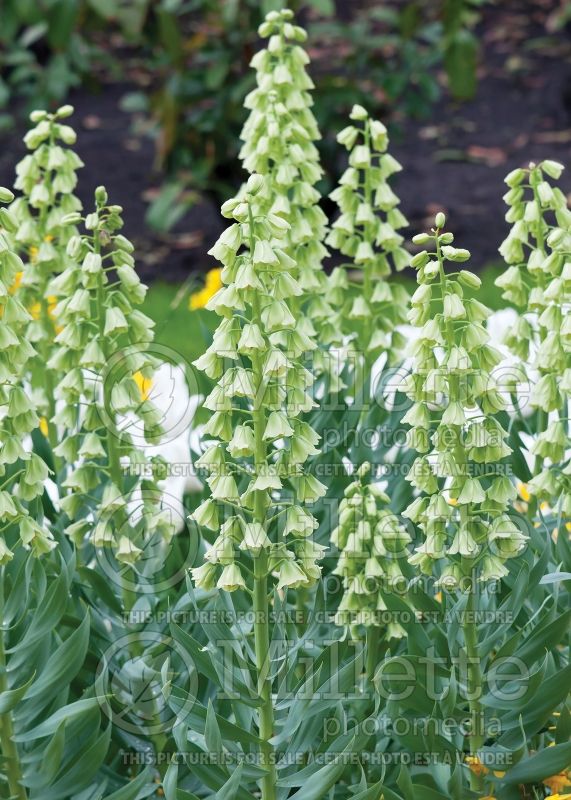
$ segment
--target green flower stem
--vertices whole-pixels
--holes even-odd
[[[371,271],[371,265],[368,263],[363,266],[363,292],[366,300],[369,302],[371,298],[373,290],[373,285]],[[367,350],[367,346],[370,340],[372,318],[368,317],[365,322],[365,334],[363,344],[364,358],[367,369],[371,366],[371,357]],[[365,201],[369,207],[373,207],[373,201],[370,170],[366,169],[364,172],[364,197]],[[365,240],[369,240],[372,248],[376,242],[374,233],[371,229],[371,223],[366,223],[364,230],[364,236]],[[371,146],[371,139],[369,125],[365,124],[364,135],[365,144],[369,149]]]
[[[374,625],[367,628],[366,637],[366,675],[369,681],[373,681],[374,676],[378,660],[378,653],[380,634],[378,626]]]
[[[441,246],[439,238],[441,228],[437,228],[435,235],[436,251],[439,267],[439,276],[441,295],[440,299],[443,305],[446,292],[446,284],[447,282]],[[449,320],[446,324],[446,336],[448,347],[451,348],[454,343],[454,338],[452,324]]]
[[[477,753],[484,743],[485,738],[481,723],[482,708],[481,701],[483,678],[480,658],[478,650],[478,638],[476,620],[476,614],[478,594],[473,581],[472,583],[467,598],[463,628],[467,657],[467,685],[471,722],[470,745],[470,753],[472,757],[477,757]],[[474,791],[483,791],[483,776],[471,771],[470,776],[470,788]]]
[[[61,459],[53,452],[59,443],[57,428],[53,420],[56,414],[55,391],[54,377],[51,369],[47,368],[43,372],[43,378],[48,405],[46,420],[48,431],[48,439],[52,452],[52,456],[57,478],[63,465]],[[38,351],[42,362],[45,366],[49,358],[54,336],[54,326],[49,313],[49,303],[45,293],[46,286],[44,282],[40,306],[41,306],[40,315],[46,338],[39,343]],[[37,245],[39,249],[46,236],[46,219],[48,206],[44,205],[40,211],[39,224],[40,237]],[[52,191],[53,170],[46,174],[50,177],[46,182],[50,188],[50,203],[53,207],[54,201]],[[52,126],[49,138],[49,150],[54,147],[54,134]]]
[[[545,240],[544,231],[542,225],[544,219],[540,216],[537,224],[536,235],[536,239],[538,248],[545,258]],[[543,409],[537,408],[537,419],[536,436],[545,432],[548,422],[548,414]],[[537,454],[534,461],[534,468],[533,475],[539,475],[543,467],[543,457]],[[540,209],[541,203],[537,187],[537,180],[532,179],[531,183],[534,199]],[[530,511],[533,517],[537,512],[539,504],[537,497],[534,495],[530,500]],[[536,278],[537,285],[543,288],[545,287],[545,280],[542,272]],[[539,336],[541,341],[543,329],[539,325]]]
[[[360,344],[362,363],[355,368],[362,370],[355,394],[355,402],[362,403],[356,428],[360,428],[364,423],[371,404],[371,384],[370,379],[371,369],[376,359],[369,351],[367,346],[371,338],[372,330],[372,318],[368,317],[363,323],[364,331]],[[369,303],[374,289],[370,264],[363,264],[362,282],[359,287],[365,298]],[[373,207],[373,195],[369,170],[364,170],[363,187],[365,201],[369,206]],[[364,239],[369,241],[373,248],[375,243],[375,236],[368,222],[364,227]],[[367,147],[371,147],[371,140],[369,126],[367,123],[364,128],[364,140]]]
[[[483,678],[478,647],[478,638],[476,620],[476,612],[478,604],[478,595],[474,576],[472,576],[462,624],[467,656],[467,688],[471,722],[470,741],[470,755],[475,758],[484,741],[484,736],[481,727],[481,699]],[[446,276],[439,237],[440,229],[436,230],[436,253],[439,265],[439,277],[442,299],[446,292]],[[470,788],[474,791],[483,791],[483,778],[471,770],[470,775]],[[466,453],[458,439],[454,450],[456,459],[465,471],[466,465]],[[454,376],[450,376],[449,390],[451,402],[458,399],[458,379]],[[452,321],[447,321],[445,331],[448,347],[451,348],[454,343],[454,334]],[[463,570],[468,575],[473,569],[473,562],[464,559]],[[460,507],[461,522],[466,522],[466,507]]]
[[[109,426],[106,433],[106,438],[109,463],[109,472],[111,479],[116,486],[121,488],[123,475],[119,450],[117,446],[117,439]],[[97,318],[101,344],[108,364],[110,356],[104,332],[105,306],[104,302],[105,296],[103,272],[101,271],[98,276],[97,295]],[[127,615],[132,609],[136,600],[126,581],[121,579],[121,590],[124,610]],[[157,754],[163,752],[167,739],[166,735],[160,733],[149,736]],[[107,382],[103,383],[103,406],[106,410],[111,408],[111,389]],[[144,651],[143,646],[136,637],[130,644],[130,650],[132,657],[140,657]],[[97,254],[101,254],[101,245],[98,233],[94,232],[94,250]],[[160,724],[160,718],[158,714],[155,700],[153,700],[153,719]],[[158,768],[163,778],[168,765],[162,761]]]
[[[267,555],[262,547],[258,555],[254,556],[254,590],[253,594],[254,616],[254,637],[257,679],[257,689],[262,702],[259,712],[259,736],[263,743],[260,749],[260,765],[268,771],[261,781],[261,800],[275,800],[277,778],[273,748],[269,740],[274,736],[274,721],[272,699],[272,683],[269,674],[269,612],[267,579],[268,571]],[[256,472],[267,463],[267,450],[263,436],[266,422],[263,406],[263,387],[264,381],[263,370],[260,356],[256,354],[251,356],[256,394],[252,413],[254,438],[255,443],[254,468]],[[267,492],[256,490],[254,500],[254,521],[266,526],[266,504]],[[253,316],[259,322],[261,313],[259,297],[255,296],[253,304]],[[250,230],[252,238],[251,247],[253,253],[253,216],[250,209]]]
[[[116,437],[109,426],[106,432],[106,439],[109,463],[109,472],[111,479],[116,486],[120,488],[122,481],[122,470]],[[108,351],[106,338],[104,334],[105,316],[105,306],[104,302],[105,296],[103,271],[98,274],[97,297],[97,311],[96,315],[100,337],[101,345],[108,363],[110,355]],[[130,612],[134,604],[134,599],[125,582],[121,580],[121,588],[124,608],[126,613]],[[108,382],[103,381],[103,409],[111,409],[111,389]],[[96,254],[100,254],[101,246],[99,234],[94,232],[94,250]]]
[[[13,727],[12,715],[10,711],[0,715],[0,744],[3,758],[6,765],[6,773],[10,797],[16,800],[27,800],[27,792],[22,782],[23,776],[17,746],[13,739],[14,732]],[[4,639],[3,616],[4,591],[3,582],[3,571],[2,569],[0,591],[0,694],[6,691],[8,687],[6,672],[6,661]]]
[[[273,754],[273,748],[269,741],[273,736],[274,723],[271,690],[271,680],[268,675],[269,655],[269,636],[268,623],[269,611],[267,591],[267,557],[263,550],[255,560],[255,574],[253,600],[254,610],[254,629],[256,662],[258,689],[262,702],[259,712],[259,736],[262,740],[260,765],[268,771],[261,781],[261,800],[275,800],[277,777]]]
[[[120,486],[122,473],[120,459],[117,447],[117,443],[112,430],[109,427],[106,432],[106,438],[108,450],[110,474],[111,478],[116,485]],[[110,356],[106,344],[107,344],[104,332],[105,321],[104,286],[103,274],[101,271],[98,276],[97,297],[97,316],[101,345],[107,361]],[[111,405],[110,387],[104,381],[103,390],[103,405],[104,409],[109,409]],[[99,235],[96,232],[94,238],[94,252],[99,255],[101,250]]]

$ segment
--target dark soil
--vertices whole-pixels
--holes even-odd
[[[146,282],[157,279],[173,282],[181,282],[194,271],[202,271],[215,265],[206,253],[224,227],[216,203],[205,198],[195,205],[176,228],[178,233],[171,235],[153,235],[145,221],[148,193],[158,188],[163,178],[154,168],[154,142],[149,136],[136,136],[133,131],[133,118],[119,109],[120,99],[133,88],[130,84],[108,83],[95,93],[82,90],[73,92],[69,98],[75,109],[75,114],[70,121],[77,131],[78,141],[75,148],[85,165],[81,171],[77,194],[88,209],[93,203],[93,192],[100,183],[107,187],[111,202],[122,205],[124,210],[125,234],[134,242],[138,256],[138,272]],[[0,142],[0,185],[12,186],[15,164],[25,153],[25,148],[20,139],[13,135]]]
[[[442,209],[448,212],[451,229],[455,232],[458,244],[471,250],[475,265],[483,265],[498,258],[497,249],[507,232],[502,197],[506,189],[503,179],[512,168],[548,158],[559,161],[568,167],[560,182],[565,193],[571,192],[571,38],[569,31],[547,32],[558,4],[552,0],[500,0],[494,5],[486,6],[479,30],[482,52],[477,95],[473,101],[461,104],[445,99],[436,105],[429,121],[406,124],[402,140],[393,145],[393,151],[404,167],[397,188],[403,207],[416,232],[430,223],[434,210]]]
[[[475,265],[483,265],[497,259],[497,249],[506,233],[502,198],[504,176],[512,167],[549,157],[568,165],[571,146],[571,37],[568,31],[549,31],[549,22],[559,4],[553,0],[496,0],[495,4],[485,6],[479,29],[482,50],[477,98],[459,105],[447,98],[445,87],[428,120],[404,122],[392,137],[392,151],[405,167],[396,187],[414,233],[430,224],[435,210],[445,209],[459,245],[472,250]],[[77,149],[86,166],[81,174],[80,195],[86,206],[91,205],[94,187],[104,182],[112,200],[125,208],[126,234],[136,243],[141,275],[146,280],[180,281],[215,264],[205,253],[223,228],[216,201],[205,195],[192,207],[170,235],[153,235],[145,221],[146,206],[164,177],[155,171],[153,139],[136,132],[135,118],[119,109],[120,99],[135,87],[125,83],[107,82],[95,94],[84,89],[74,92],[69,99],[76,109],[74,123],[79,136]],[[16,161],[25,153],[18,132],[0,139],[0,184],[12,185]],[[571,192],[571,170],[562,180],[564,191]]]

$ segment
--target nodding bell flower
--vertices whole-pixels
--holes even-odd
[[[163,518],[161,493],[156,482],[162,471],[159,460],[148,460],[136,443],[156,443],[161,439],[160,413],[136,378],[150,379],[158,362],[152,354],[153,322],[137,308],[144,300],[146,291],[134,268],[133,245],[120,233],[123,223],[119,206],[109,204],[106,190],[100,186],[95,193],[95,210],[84,219],[85,233],[75,233],[68,242],[66,268],[50,280],[47,290],[58,298],[58,321],[61,326],[48,366],[60,373],[60,379],[55,388],[55,397],[62,402],[62,411],[57,414],[58,423],[65,427],[67,434],[55,449],[56,456],[66,459],[72,466],[62,486],[70,492],[61,501],[62,507],[74,524],[67,527],[68,533],[81,533],[79,544],[87,537],[97,546],[112,546],[118,560],[130,565],[139,558],[146,542],[160,530],[162,539],[167,541],[174,532]],[[144,506],[145,511],[136,522],[129,518],[129,502]],[[103,484],[103,495],[99,505],[93,496],[93,489]],[[77,528],[77,519],[85,519],[87,524]]]
[[[403,343],[395,328],[406,321],[408,294],[404,288],[387,280],[394,270],[399,271],[410,265],[410,257],[403,245],[404,239],[400,231],[409,224],[398,207],[400,201],[390,186],[390,178],[403,168],[388,151],[389,140],[385,126],[379,121],[371,119],[365,109],[355,105],[351,114],[351,124],[340,132],[337,139],[349,152],[349,165],[331,196],[339,208],[340,213],[325,242],[348,259],[346,264],[335,269],[329,281],[327,298],[336,311],[334,319],[329,321],[332,342],[340,342],[349,337],[354,340],[353,346],[364,355],[369,366],[384,350],[392,361],[396,361]],[[362,274],[358,285],[348,270]]]
[[[462,577],[477,574],[482,582],[504,573],[503,562],[519,553],[527,540],[506,514],[515,495],[514,487],[503,473],[501,461],[512,452],[506,442],[507,435],[496,415],[504,406],[490,373],[503,356],[490,343],[482,322],[490,312],[472,295],[481,283],[469,270],[446,272],[446,262],[465,262],[469,257],[468,251],[452,246],[453,235],[442,231],[446,218],[439,212],[431,234],[421,234],[412,240],[427,247],[411,259],[417,270],[419,288],[412,299],[410,318],[419,331],[414,350],[414,366],[401,388],[413,404],[404,419],[412,427],[407,441],[420,453],[406,479],[421,493],[403,513],[422,530],[424,539],[409,560],[427,575],[437,571],[439,587],[457,590],[462,584]],[[504,521],[500,536],[496,522],[499,517]],[[449,313],[450,309],[461,309],[462,313]]]
[[[496,282],[504,291],[503,296],[516,305],[521,316],[516,330],[508,331],[505,342],[515,356],[525,360],[533,352],[532,366],[537,376],[531,392],[530,403],[537,412],[538,432],[532,447],[535,458],[535,475],[529,484],[530,491],[566,517],[571,518],[571,426],[569,410],[571,390],[571,214],[565,193],[553,183],[562,175],[563,165],[548,160],[512,171],[505,180],[509,188],[504,199],[509,208],[505,218],[513,227],[499,250],[509,266]]]
[[[225,243],[222,287],[207,305],[222,318],[208,350],[194,363],[218,382],[204,403],[212,414],[205,431],[205,439],[214,439],[197,462],[209,475],[210,497],[190,516],[199,526],[221,532],[225,548],[211,546],[205,557],[209,563],[218,567],[216,585],[227,592],[245,587],[250,570],[241,569],[252,559],[264,564],[265,575],[273,573],[278,590],[313,584],[321,574],[317,563],[322,551],[307,540],[318,524],[306,506],[322,498],[326,487],[303,468],[309,456],[316,454],[319,437],[302,416],[314,405],[309,395],[314,376],[303,366],[302,357],[317,346],[308,334],[296,339],[297,319],[291,308],[299,287],[295,262],[287,253],[289,225],[284,216],[267,211],[267,186],[271,179],[254,173],[236,199],[224,203],[223,214],[233,220],[233,235],[223,234],[210,253],[220,253],[220,241]],[[212,572],[199,566],[192,571],[196,585],[205,589],[212,588]],[[246,283],[240,279],[246,271],[252,276]]]
[[[0,432],[0,473],[2,485],[0,493],[0,523],[3,532],[0,538],[0,563],[7,563],[13,556],[16,545],[22,545],[37,557],[49,551],[57,545],[50,532],[30,515],[28,504],[43,494],[45,482],[48,478],[49,470],[42,458],[29,450],[25,444],[27,437],[40,425],[36,406],[22,386],[22,378],[36,352],[26,335],[26,326],[31,317],[18,298],[9,292],[24,267],[22,260],[11,247],[10,236],[16,225],[11,209],[0,208],[0,400],[3,410]],[[0,204],[10,203],[15,198],[10,190],[0,187]]]
[[[348,627],[356,639],[360,635],[360,629],[385,624],[382,612],[387,610],[382,594],[396,590],[401,590],[406,581],[401,571],[400,562],[408,554],[406,545],[411,541],[409,535],[398,519],[388,508],[389,498],[370,478],[370,464],[366,462],[357,470],[357,477],[345,490],[343,499],[340,503],[338,525],[332,533],[330,542],[340,550],[339,561],[333,573],[343,578],[344,593],[335,618],[336,625]],[[397,625],[391,628],[390,634],[404,636],[404,629]]]
[[[73,112],[72,106],[63,106],[53,113],[35,111],[30,115],[33,126],[23,139],[29,152],[16,166],[15,188],[23,194],[14,201],[11,210],[14,224],[10,234],[14,248],[22,258],[23,268],[15,294],[31,315],[27,328],[26,338],[35,345],[38,355],[29,362],[27,379],[31,384],[39,411],[46,418],[52,417],[55,411],[53,395],[48,388],[58,377],[53,375],[46,380],[46,364],[51,354],[59,323],[55,312],[56,298],[47,291],[48,282],[57,273],[62,272],[69,260],[66,250],[69,239],[77,233],[74,225],[64,224],[64,217],[81,211],[81,203],[74,193],[77,182],[76,171],[84,165],[70,146],[76,142],[76,134],[66,121]],[[49,431],[53,443],[58,438],[54,431]]]
[[[303,295],[300,300],[307,313],[298,319],[296,326],[306,334],[314,336],[312,321],[316,320],[314,304],[324,291],[326,280],[321,264],[327,252],[323,244],[328,220],[319,205],[320,195],[315,186],[323,174],[315,142],[321,138],[312,109],[313,102],[311,94],[313,84],[305,69],[310,60],[302,46],[307,37],[305,31],[295,23],[292,11],[285,9],[268,13],[259,30],[260,36],[268,41],[267,47],[254,55],[250,64],[256,71],[256,87],[248,94],[245,103],[250,113],[241,133],[243,144],[240,155],[246,171],[265,176],[265,181],[257,199],[261,210],[280,218],[287,228],[279,238],[279,245],[296,264],[291,266],[298,285],[293,293],[288,275],[275,283],[275,298],[285,291],[291,303],[296,295]],[[258,250],[271,250],[271,241],[258,243]],[[223,246],[233,249],[227,233]]]

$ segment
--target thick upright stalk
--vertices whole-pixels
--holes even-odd
[[[109,475],[118,490],[123,491],[123,472],[121,464],[121,456],[115,433],[109,424],[106,433]],[[96,316],[101,344],[107,363],[113,354],[109,347],[104,335],[105,321],[105,293],[103,272],[99,273],[96,294]],[[135,603],[136,599],[123,576],[119,576],[126,627],[129,631],[128,617]],[[136,633],[132,633],[130,638],[129,649],[132,658],[141,657],[144,653],[145,649]],[[153,744],[157,756],[163,752],[167,739],[165,733],[161,732],[149,736]],[[108,415],[112,414],[111,386],[105,380],[102,389],[104,407]],[[152,724],[160,724],[160,716],[155,698],[152,702]],[[94,237],[94,251],[99,254],[101,247],[97,232]],[[157,767],[163,777],[167,768],[167,764],[163,761]],[[116,513],[125,517],[122,521],[126,521],[127,517],[124,511],[120,510]]]
[[[120,486],[121,482],[121,463],[114,432],[108,426],[106,434],[109,462],[109,467],[111,478],[116,485]],[[99,332],[101,343],[107,363],[112,354],[108,350],[104,334],[105,322],[104,288],[103,277],[103,271],[98,275],[97,296],[97,317]],[[103,402],[106,412],[111,406],[111,391],[107,382],[103,382]],[[98,255],[100,252],[100,244],[98,235],[96,234],[94,240],[94,250]]]
[[[277,779],[273,748],[269,741],[272,737],[274,724],[273,712],[271,679],[269,675],[269,630],[268,625],[269,609],[267,591],[267,556],[262,551],[255,561],[253,605],[254,609],[254,627],[255,649],[258,690],[262,703],[259,712],[259,736],[262,741],[260,766],[268,772],[261,780],[261,794],[262,800],[275,800]]]
[[[470,586],[462,623],[467,657],[467,690],[471,725],[469,741],[471,757],[475,758],[484,741],[484,733],[482,729],[482,707],[481,703],[482,687],[482,675],[481,662],[478,650],[478,640],[476,614],[478,596],[473,559],[463,559],[462,572],[470,577]],[[466,453],[461,443],[458,431],[453,449],[458,467],[458,474],[467,477]],[[446,277],[443,258],[439,238],[439,231],[436,231],[436,253],[439,265],[439,278],[442,301],[443,304],[446,291]],[[458,375],[449,375],[449,402],[460,401],[461,396]],[[478,773],[476,761],[470,773],[470,786],[473,791],[483,790],[483,777]],[[454,344],[454,331],[452,322],[447,319],[445,330],[446,344],[450,351]],[[465,525],[469,523],[468,506],[459,506],[460,524]]]
[[[378,661],[379,635],[380,632],[378,626],[371,626],[367,628],[366,641],[366,673],[368,680],[372,682]]]
[[[61,458],[56,455],[55,450],[59,443],[57,427],[55,422],[56,408],[53,371],[46,366],[49,359],[50,349],[55,332],[50,316],[48,301],[44,296],[41,301],[41,317],[47,339],[41,341],[38,349],[41,362],[44,366],[42,373],[42,379],[44,384],[47,401],[47,416],[46,420],[47,430],[47,436],[52,452],[52,457],[57,480],[63,465]]]
[[[541,215],[537,223],[536,236],[536,240],[537,248],[545,258],[545,232],[543,228],[543,219]],[[536,410],[537,421],[536,428],[536,435],[538,436],[544,433],[547,427],[548,421],[548,414],[541,407]],[[528,501],[528,508],[532,518],[534,517],[537,512],[539,504],[535,495]],[[535,202],[540,209],[541,207],[541,200],[538,193],[537,182],[531,177],[531,186]],[[536,285],[541,289],[545,288],[545,274],[541,271],[536,271],[535,275]],[[540,455],[536,455],[534,463],[534,469],[533,474],[538,475],[541,471],[543,467],[543,459]],[[540,342],[542,344],[543,336],[543,329],[539,325],[538,334]]]
[[[473,580],[468,594],[463,621],[463,629],[467,659],[467,687],[471,726],[469,741],[470,747],[470,754],[474,759],[485,741],[485,735],[482,724],[482,709],[481,700],[483,679],[480,656],[478,650],[478,640],[476,614],[478,594]],[[475,768],[470,774],[470,788],[474,791],[481,791],[483,787],[483,778]]]
[[[122,470],[119,451],[114,431],[108,426],[106,432],[109,474],[114,484],[121,490],[122,486]],[[99,272],[96,295],[96,316],[101,344],[107,363],[112,355],[107,346],[104,333],[105,323],[104,283],[103,272]],[[134,600],[124,580],[121,580],[121,587],[124,610],[128,615],[134,604]],[[102,389],[103,396],[102,400],[105,411],[109,414],[112,406],[110,382],[104,381]],[[94,251],[99,255],[101,247],[97,232],[94,237]]]
[[[1,753],[4,761],[10,797],[16,800],[27,800],[27,792],[22,782],[23,776],[17,746],[13,740],[14,733],[12,716],[11,711],[0,714],[0,743]],[[3,616],[4,588],[2,576],[0,587],[0,694],[6,691],[8,687],[6,672],[6,663],[4,639]]]
[[[259,710],[259,736],[262,741],[260,756],[260,765],[268,772],[261,780],[261,800],[275,800],[277,777],[273,748],[269,741],[274,735],[274,720],[272,700],[272,683],[269,671],[270,662],[269,645],[269,610],[267,576],[268,572],[267,553],[262,549],[254,558],[254,588],[253,595],[254,617],[254,637],[257,679],[257,688],[262,704]],[[252,414],[254,438],[255,442],[254,469],[256,474],[267,464],[267,451],[263,436],[265,427],[265,414],[263,408],[263,394],[264,378],[260,357],[256,354],[252,359],[256,395]],[[263,491],[256,491],[254,501],[254,521],[266,527],[266,505],[267,493]],[[260,318],[259,300],[255,298],[253,310],[257,322]]]
[[[46,423],[48,432],[47,436],[52,452],[52,457],[57,479],[63,466],[62,460],[54,452],[59,442],[57,427],[55,422],[56,406],[54,392],[54,378],[53,371],[47,365],[55,333],[54,323],[50,317],[49,303],[46,294],[48,275],[46,274],[42,279],[40,305],[40,317],[45,336],[39,344],[38,350],[42,367],[42,379],[47,400],[47,416]],[[54,208],[56,204],[53,190],[54,170],[47,170],[43,176],[50,193],[50,205],[42,206],[39,216],[39,238],[37,242],[38,251],[48,238],[46,229],[48,213],[48,208]],[[53,124],[50,129],[49,141],[48,145],[50,152],[55,145]]]
[[[363,370],[358,383],[359,388],[355,395],[355,403],[362,402],[357,427],[361,427],[370,408],[371,400],[371,387],[370,378],[372,363],[368,348],[370,343],[372,332],[372,321],[369,316],[363,323],[363,334],[359,344],[360,351],[359,355],[360,361],[358,369]],[[373,289],[373,279],[371,273],[371,264],[363,264],[363,294],[368,304],[371,300]],[[363,180],[363,199],[368,206],[372,208],[372,190],[369,170],[365,169]],[[365,223],[363,229],[364,240],[370,242],[372,249],[375,245],[375,238],[372,233],[370,223]],[[364,131],[365,146],[370,147],[370,136],[369,123],[366,123]]]

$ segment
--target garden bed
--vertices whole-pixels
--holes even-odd
[[[497,260],[497,249],[506,232],[501,194],[504,174],[531,159],[556,158],[566,164],[571,150],[571,38],[567,30],[549,32],[550,20],[559,4],[551,0],[507,0],[484,6],[479,31],[481,57],[477,95],[473,101],[456,103],[444,95],[433,107],[429,119],[393,121],[393,152],[405,168],[398,180],[398,191],[414,232],[423,229],[437,208],[453,209],[450,226],[472,252],[477,267]],[[95,92],[84,89],[73,92],[70,101],[75,107],[79,138],[77,150],[86,164],[79,194],[87,203],[96,185],[104,180],[114,200],[124,205],[126,229],[138,248],[140,276],[146,280],[184,281],[192,272],[203,272],[214,265],[205,252],[221,231],[217,200],[203,193],[168,235],[153,234],[145,219],[149,201],[155,196],[164,176],[154,169],[154,145],[139,117],[121,110],[121,98],[138,87],[131,83],[107,81]],[[22,155],[21,130],[4,135],[0,141],[0,183],[11,184],[14,164]],[[327,68],[327,48],[313,45],[314,70]],[[571,191],[571,176],[563,177],[564,190]]]

